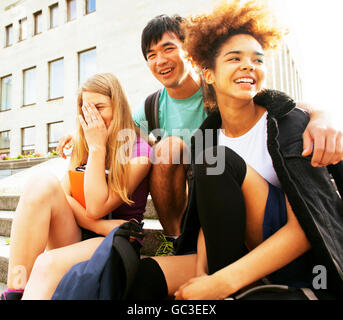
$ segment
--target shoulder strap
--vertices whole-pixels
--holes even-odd
[[[161,91],[161,89],[157,91],[148,96],[145,101],[145,115],[148,122],[148,126],[149,132],[153,131],[155,129],[159,129],[158,113],[159,109],[159,99]]]
[[[132,284],[135,278],[137,271],[139,262],[139,258],[137,254],[130,243],[130,237],[135,237],[143,239],[145,233],[143,229],[143,223],[136,222],[132,221],[127,222],[120,226],[114,234],[113,239],[113,249],[117,251],[121,258],[123,263],[126,278],[126,282],[123,294],[122,299],[125,299]]]

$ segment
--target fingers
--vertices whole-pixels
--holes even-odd
[[[336,143],[335,156],[333,158],[333,164],[337,164],[338,162],[342,161],[343,157],[343,134],[340,132],[339,132],[336,139]]]
[[[302,156],[307,157],[305,156],[309,156],[312,153],[313,149],[313,141],[309,132],[306,130],[303,135],[303,151]]]
[[[82,115],[77,116],[79,117],[79,120],[82,127],[84,131],[87,129],[87,124],[84,119]]]
[[[63,150],[65,149],[69,149],[71,148],[73,144],[72,143],[72,136],[70,135],[66,135],[68,136],[63,136],[59,141],[59,142],[58,146],[56,150],[61,157],[65,159],[66,159],[66,156]]]
[[[311,163],[314,167],[320,167],[327,166],[332,164],[336,164],[343,160],[343,134],[334,130],[328,130],[324,133],[319,133],[313,137],[313,153]],[[305,141],[306,139],[311,140],[304,135],[304,151],[302,155],[304,156],[308,155],[305,149]]]
[[[88,126],[94,126],[96,127],[105,125],[103,120],[99,112],[96,107],[92,104],[86,104],[82,106],[82,111],[86,122]]]
[[[334,156],[335,158],[336,144],[336,135],[331,135],[326,138],[325,148],[325,152],[324,150],[323,155],[319,163],[320,166],[326,166],[332,163]]]
[[[323,157],[325,149],[326,144],[326,140],[325,136],[321,135],[316,135],[314,138],[313,149],[313,153],[311,162],[313,167],[314,166],[317,167],[317,166],[321,166],[321,161]]]

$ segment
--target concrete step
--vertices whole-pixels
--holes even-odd
[[[10,235],[12,222],[15,212],[16,207],[19,200],[19,196],[15,198],[13,196],[4,200],[5,196],[0,196],[0,232],[0,236],[5,236],[9,237]],[[145,219],[157,219],[157,214],[155,209],[151,198],[148,198],[146,209],[144,216]],[[2,199],[2,206],[1,204]]]
[[[15,214],[15,212],[13,211],[0,211],[0,236],[10,237],[8,236],[10,236],[12,221]]]
[[[0,237],[0,283],[6,283],[7,281],[8,263],[10,246],[8,245],[6,240],[9,238],[1,236]]]
[[[17,207],[19,200],[20,196],[18,195],[4,195],[0,196],[0,211],[15,211]],[[153,202],[150,195],[149,194],[147,201],[146,210],[144,214],[144,217],[150,219],[154,218],[158,218]]]
[[[158,239],[158,234],[163,230],[159,221],[155,219],[144,219],[144,230],[147,232],[143,240],[143,246],[141,252],[142,255],[147,256],[153,256],[161,242],[159,238]],[[3,236],[3,234],[0,238],[0,283],[6,283],[7,279],[9,254],[10,246],[7,241],[9,239],[9,235]],[[4,218],[0,218],[0,226],[1,224],[1,219],[6,219],[6,214],[9,221],[13,221],[11,215],[15,214],[12,212],[1,212]]]
[[[3,292],[7,289],[7,285],[4,283],[0,283],[0,297],[2,293]]]

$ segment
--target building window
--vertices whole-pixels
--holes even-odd
[[[10,74],[9,76],[3,77],[1,80],[1,89],[0,93],[1,97],[0,107],[0,111],[3,111],[11,109],[12,101],[12,77]]]
[[[28,155],[34,153],[35,149],[35,127],[34,126],[30,127],[22,128],[22,154],[24,155]]]
[[[42,33],[43,26],[42,11],[37,11],[39,12],[34,13],[34,34],[36,35]]]
[[[51,6],[50,7],[50,28],[54,28],[58,26],[58,21],[59,17],[58,10],[58,3],[55,4]]]
[[[96,11],[96,0],[86,0],[86,14]]]
[[[29,105],[36,103],[36,68],[34,67],[23,71],[25,72],[23,74],[24,87],[23,85],[24,90],[23,99],[23,104],[24,106]]]
[[[11,24],[6,27],[6,45],[7,47],[12,45],[14,41],[13,36],[13,25]]]
[[[27,19],[26,17],[20,20],[19,21],[19,41],[25,40],[26,39],[28,34],[27,23]]]
[[[0,155],[6,154],[7,156],[10,152],[10,131],[2,131],[4,132],[0,132]]]
[[[64,134],[63,121],[59,122],[57,122],[48,124],[48,151],[51,152],[56,151],[56,149],[58,145],[59,140]]]
[[[63,57],[62,59],[56,60],[49,63],[49,99],[53,99],[60,98],[64,96],[64,62]]]
[[[96,73],[96,48],[85,51],[79,53],[79,84],[83,84],[88,78]]]
[[[76,19],[76,0],[67,0],[67,19],[68,21],[72,21],[72,20]]]

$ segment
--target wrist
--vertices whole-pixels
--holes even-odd
[[[89,154],[93,153],[100,154],[106,154],[106,146],[99,145],[95,145],[93,146],[89,146]]]
[[[222,269],[209,276],[212,277],[215,282],[222,299],[224,299],[228,297],[239,290],[243,287],[240,282],[240,276],[229,270]]]

